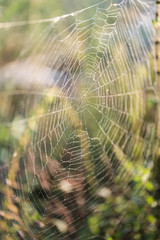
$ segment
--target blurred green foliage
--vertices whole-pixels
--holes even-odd
[[[12,122],[12,131],[10,132],[9,128],[0,127],[0,143],[1,147],[0,152],[2,169],[0,179],[2,180],[0,184],[0,239],[5,240],[21,239],[28,240],[35,239],[42,240],[59,239],[56,234],[60,232],[65,239],[92,239],[96,240],[100,239],[113,240],[160,240],[160,199],[159,154],[157,151],[152,173],[150,165],[145,167],[141,164],[144,160],[140,150],[143,143],[139,140],[138,142],[130,141],[130,146],[134,148],[133,161],[129,161],[117,145],[110,154],[114,154],[116,161],[126,173],[125,177],[121,179],[118,170],[114,174],[111,185],[106,186],[101,189],[96,189],[97,183],[102,177],[95,179],[93,175],[96,175],[96,162],[90,164],[88,168],[84,163],[83,168],[85,169],[87,186],[96,185],[94,190],[86,190],[86,198],[89,198],[88,207],[89,211],[83,215],[83,203],[78,214],[75,210],[75,215],[79,214],[80,217],[79,224],[84,221],[83,228],[75,233],[73,230],[72,222],[69,230],[74,233],[65,238],[66,230],[65,222],[49,214],[44,223],[43,214],[43,207],[41,204],[45,202],[43,198],[43,194],[51,192],[53,193],[56,187],[53,183],[52,178],[52,170],[48,169],[36,180],[35,187],[32,188],[32,193],[29,192],[25,177],[25,163],[21,161],[22,157],[21,154],[24,145],[26,146],[37,130],[33,122],[28,121],[17,127],[15,122],[24,118],[25,94],[20,97],[24,103],[20,106],[20,101],[17,96],[6,99],[2,94],[0,101],[6,103],[0,110],[1,121],[8,121]],[[80,150],[85,157],[84,162],[91,158],[96,159],[99,153],[98,161],[103,162],[102,150],[103,148],[99,142],[86,140],[86,145],[82,147],[84,140],[97,134],[96,121],[91,123],[91,116],[86,114],[86,124],[88,127],[88,137],[84,131],[80,134],[81,129],[77,127],[79,122],[82,121],[68,101],[61,95],[58,100],[54,97],[51,99],[48,92],[42,100],[38,100],[36,107],[31,105],[27,116],[35,118],[37,114],[44,114],[52,101],[52,104],[59,102],[57,109],[58,111],[64,106],[70,108],[67,112],[67,120],[64,124],[68,125],[68,130],[64,135],[64,139],[69,139],[70,135],[70,130],[76,129],[76,134],[72,136],[75,140],[75,145],[76,149]],[[0,0],[0,16],[1,22],[54,17],[66,13],[66,11],[71,12],[81,8],[89,6],[91,1],[70,4],[70,1],[52,1]],[[1,65],[14,60],[19,54],[22,44],[18,33],[14,35],[12,39],[8,39],[5,30],[0,36],[1,44],[0,48],[1,56]],[[151,123],[155,122],[156,102],[154,92],[149,90],[145,95],[144,103],[142,99],[143,111],[143,115],[146,121]],[[34,174],[33,170],[31,166],[30,151],[26,148],[26,163],[29,170],[28,177],[28,182],[33,182]],[[135,120],[131,119],[129,123],[135,132],[138,125],[137,109],[135,105],[134,110]],[[61,166],[54,160],[49,159],[50,155],[48,152],[48,160],[52,166],[57,167],[66,174],[67,170],[67,166]],[[98,112],[89,105],[86,110],[96,116],[99,120],[104,113]],[[144,80],[147,74],[141,65],[135,73],[135,77],[138,83],[139,72],[143,73]],[[50,206],[50,212],[54,211],[54,203],[58,210],[59,203],[56,198]],[[58,149],[54,156],[57,160],[62,149]],[[22,29],[25,37],[31,29]],[[43,231],[41,236],[34,237],[34,233]],[[66,143],[62,140],[59,144],[67,148]],[[32,211],[38,205],[42,211]],[[59,190],[58,194],[63,198],[63,191]],[[98,154],[94,156],[93,149],[97,149]],[[78,198],[84,198],[80,195],[74,197],[76,202]],[[58,90],[53,88],[51,92],[55,92],[59,94]],[[80,186],[84,183],[79,182],[79,187],[82,191],[84,189]],[[91,101],[93,105],[97,100],[92,98]],[[110,149],[110,143],[107,142],[106,148]],[[116,133],[115,138],[119,138],[119,132]],[[93,45],[99,44],[94,40]],[[46,151],[42,148],[42,155]],[[149,138],[151,133],[150,131],[147,136]],[[19,47],[15,47],[15,41]],[[93,52],[87,52],[92,56]],[[48,118],[48,124],[52,121]],[[12,162],[8,165],[7,160]],[[109,179],[105,178],[103,183]],[[120,79],[119,84],[124,80]],[[18,128],[18,133],[14,131]],[[51,234],[55,231],[55,236]],[[22,179],[18,178],[23,175]],[[114,170],[110,167],[110,171]]]

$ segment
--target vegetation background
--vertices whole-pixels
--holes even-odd
[[[137,160],[136,167],[134,163],[125,159],[122,165],[127,172],[127,176],[121,182],[116,174],[112,191],[107,188],[108,192],[95,200],[92,206],[93,196],[88,204],[91,206],[85,218],[81,217],[79,225],[83,224],[83,228],[79,228],[67,235],[64,223],[59,221],[51,222],[52,218],[46,219],[45,223],[42,221],[41,212],[31,212],[35,200],[40,207],[44,188],[50,190],[52,187],[47,179],[51,177],[48,172],[41,179],[42,186],[36,187],[32,193],[33,194],[29,196],[24,183],[23,190],[25,197],[30,201],[21,201],[21,187],[17,176],[21,166],[23,170],[24,165],[19,166],[19,162],[21,158],[20,149],[25,141],[29,141],[31,128],[25,134],[25,140],[21,134],[17,137],[10,138],[10,132],[0,126],[0,220],[0,239],[5,240],[22,239],[27,240],[36,239],[40,240],[61,239],[59,237],[51,235],[53,231],[57,234],[61,234],[62,239],[84,239],[129,240],[160,240],[160,152],[156,148],[155,156],[151,172],[151,166],[142,166],[141,162]],[[48,0],[44,1],[40,0],[0,0],[0,22],[20,21],[55,17],[84,8],[99,2],[98,0],[76,1],[64,0],[54,1]],[[9,36],[2,30],[0,36],[0,61],[1,67],[10,62],[16,59],[28,33],[28,29],[21,29],[21,34],[16,33],[12,29]],[[23,110],[24,104],[18,105],[19,98],[6,100],[5,96],[0,95],[0,102],[1,106],[0,115],[1,121],[12,121],[14,118],[14,113],[19,111],[19,115],[23,114]],[[154,117],[157,107],[154,94],[151,92],[147,100],[148,108],[147,118],[154,122]],[[48,107],[48,98],[46,97],[38,107],[40,111]],[[35,236],[31,233],[36,233],[37,229],[40,231],[45,228],[43,235]],[[121,158],[121,152],[119,148],[116,151],[117,158]],[[135,158],[140,157],[137,153],[139,147],[135,146]],[[94,143],[90,145],[90,149],[99,146]],[[6,84],[4,89],[10,89],[11,87]],[[18,145],[16,154],[13,153]],[[53,212],[53,205],[49,207]],[[87,191],[88,197],[92,194]],[[153,67],[153,78],[155,77]],[[31,172],[31,179],[34,172]],[[75,215],[80,214],[75,212]]]

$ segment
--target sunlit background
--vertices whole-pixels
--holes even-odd
[[[19,239],[30,240],[35,239],[39,240],[62,239],[68,240],[89,239],[124,240],[135,239],[156,240],[160,239],[159,229],[160,225],[159,214],[160,209],[159,192],[159,145],[157,137],[158,107],[158,77],[156,73],[156,52],[155,43],[156,5],[154,1],[123,0],[91,1],[19,1],[0,1],[0,178],[0,239],[4,240]]]

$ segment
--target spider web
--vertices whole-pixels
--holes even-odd
[[[12,166],[16,158],[19,165],[16,180],[21,187],[16,191],[21,200],[21,218],[31,233],[39,239],[44,235],[46,239],[80,239],[77,233],[83,226],[88,215],[93,211],[96,202],[118,193],[122,188],[127,192],[131,190],[130,181],[137,173],[139,166],[151,168],[154,157],[156,124],[155,109],[151,109],[148,117],[148,96],[156,96],[156,79],[154,75],[154,29],[152,24],[155,8],[153,1],[127,0],[114,1],[107,0],[73,13],[56,18],[26,22],[4,23],[0,24],[1,31],[5,36],[10,37],[23,32],[25,36],[25,42],[18,41],[18,56],[15,57],[14,61],[3,66],[0,71],[1,90],[0,97],[3,101],[4,105],[1,110],[1,131],[8,132],[7,139],[8,145],[2,149],[2,154],[8,162],[8,166]],[[4,181],[8,172],[5,168],[6,164],[2,166],[1,176]],[[33,227],[30,218],[40,222]],[[10,152],[15,152],[13,159],[10,161]],[[29,215],[26,209],[30,207]]]

